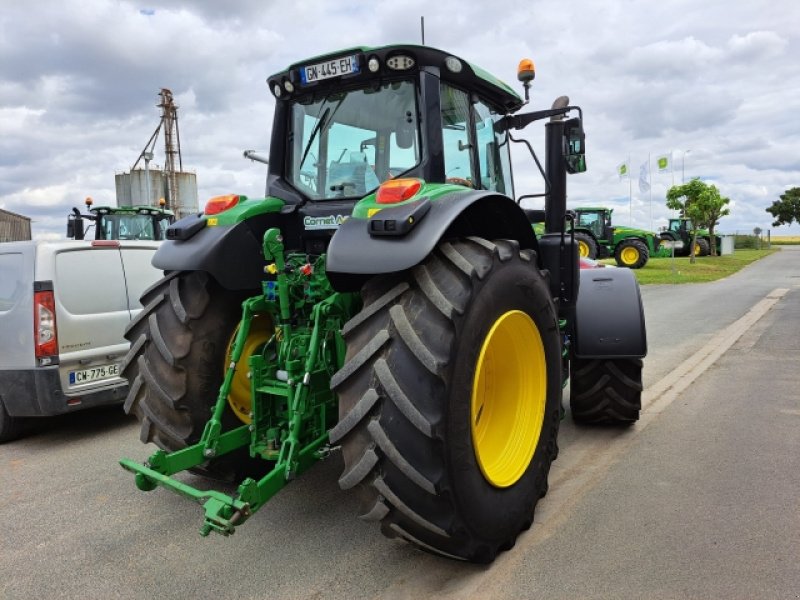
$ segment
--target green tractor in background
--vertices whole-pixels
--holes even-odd
[[[612,209],[601,207],[582,207],[574,209],[575,215],[574,235],[578,245],[580,255],[593,259],[601,259],[613,256],[619,266],[635,269],[644,267],[651,256],[660,255],[658,236],[654,233],[635,228],[622,226],[611,226]]]
[[[526,102],[499,79],[448,53],[420,45],[354,48],[291,65],[267,80],[275,101],[266,199],[238,195],[210,199],[204,213],[177,221],[153,260],[167,275],[142,295],[143,309],[128,327],[131,346],[122,370],[131,385],[124,409],[141,420],[141,440],[161,447],[144,463],[122,459],[142,491],[160,486],[203,504],[205,520],[200,533],[230,535],[284,486],[318,460],[340,449],[344,466],[339,485],[358,496],[361,518],[379,523],[385,536],[401,538],[423,550],[468,561],[489,562],[532,524],[534,508],[546,491],[550,463],[556,458],[563,388],[570,379],[572,418],[581,424],[633,424],[640,417],[643,357],[647,353],[644,318],[637,281],[628,269],[578,269],[578,248],[566,212],[566,174],[585,171],[585,147],[581,109],[561,96],[550,109],[517,113],[526,104],[533,67],[529,60],[520,64]],[[510,132],[546,119],[544,234],[538,236],[515,198],[510,162]],[[187,469],[240,483],[235,494],[198,489],[172,476]]]
[[[78,208],[73,208],[67,219],[67,239],[85,240],[86,232],[85,220],[91,222],[95,228],[94,240],[164,240],[167,228],[175,221],[174,213],[163,206],[136,205],[132,206],[107,206],[93,207],[93,200],[87,196],[85,203],[89,214],[81,214]]]
[[[662,241],[673,242],[683,242],[675,247],[675,254],[678,256],[688,256],[690,253],[693,235],[696,235],[694,254],[696,256],[706,256],[710,255],[711,241],[709,229],[699,229],[695,230],[691,219],[683,217],[669,219],[668,226],[659,234]],[[720,255],[722,241],[719,236],[715,236],[716,254]]]

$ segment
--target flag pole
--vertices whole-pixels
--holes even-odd
[[[633,225],[632,218],[632,181],[630,173],[631,169],[631,159],[629,154],[627,163],[628,162],[629,167],[628,168],[629,190],[629,225],[631,226]]]
[[[648,176],[649,192],[650,214],[650,224],[649,228],[651,232],[653,228],[652,196],[652,182],[651,159],[651,155],[652,154],[648,153]]]

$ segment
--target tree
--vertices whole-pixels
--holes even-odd
[[[794,220],[800,225],[800,188],[796,187],[785,190],[784,194],[780,195],[780,200],[774,201],[772,205],[765,210],[771,214],[775,219],[772,226],[791,225]]]
[[[697,238],[697,229],[706,227],[709,231],[709,244],[712,255],[716,255],[716,246],[714,230],[720,218],[731,213],[727,206],[730,201],[728,197],[723,197],[716,186],[707,184],[694,177],[689,183],[671,187],[667,193],[667,208],[681,211],[682,216],[690,218],[694,226],[690,251],[690,262],[695,263],[694,250]]]

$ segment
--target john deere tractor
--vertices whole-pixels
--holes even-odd
[[[586,169],[582,111],[561,96],[550,109],[519,113],[526,103],[509,86],[460,58],[429,47],[396,45],[378,48],[353,48],[299,62],[267,79],[275,106],[265,199],[233,195],[210,199],[203,213],[172,224],[153,261],[167,276],[142,295],[143,310],[127,329],[131,347],[123,368],[131,386],[124,407],[141,421],[141,440],[161,447],[145,463],[122,459],[141,490],[163,487],[203,504],[205,520],[200,533],[231,534],[290,481],[330,453],[339,451],[344,467],[338,484],[358,500],[360,518],[379,523],[383,533],[444,556],[486,563],[513,545],[518,534],[532,525],[535,504],[546,493],[550,463],[556,458],[563,390],[571,373],[571,417],[581,423],[631,424],[639,418],[642,360],[646,352],[644,316],[637,284],[629,269],[578,269],[578,252],[565,207],[567,174]],[[537,237],[514,195],[509,148],[510,132],[546,120],[544,234]],[[240,482],[235,494],[197,489],[172,476],[186,469]],[[534,74],[531,61],[522,61],[520,75],[526,94]]]
[[[695,229],[691,220],[687,218],[671,218],[666,229],[659,234],[662,241],[673,242],[679,241],[683,243],[675,248],[675,254],[679,256],[688,256],[691,252],[691,248],[693,237],[696,233],[694,252],[694,256],[706,256],[710,254],[711,243],[709,230],[705,229]],[[717,235],[715,242],[718,256],[720,254],[721,246],[721,239]]]
[[[635,228],[620,226],[612,226],[611,221],[613,209],[598,207],[582,207],[574,209],[575,215],[574,237],[577,241],[580,255],[593,259],[613,256],[619,266],[636,269],[644,267],[651,256],[655,256],[659,251],[659,237],[654,233]]]
[[[87,197],[85,201],[88,214],[81,214],[78,208],[74,208],[68,216],[67,227],[67,237],[71,239],[82,240],[86,237],[85,220],[95,225],[94,240],[164,240],[167,227],[175,221],[173,212],[161,206],[140,205],[136,206],[107,206],[93,207],[92,199]]]

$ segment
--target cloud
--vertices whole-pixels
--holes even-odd
[[[670,149],[692,149],[686,160],[686,176],[711,176],[736,203],[736,211],[722,223],[733,228],[769,227],[772,218],[763,210],[788,187],[799,185],[800,171],[794,143],[800,133],[800,98],[792,88],[800,78],[800,41],[792,29],[800,19],[800,5],[785,3],[780,10],[766,11],[747,2],[668,0],[656,4],[588,3],[580,9],[548,0],[536,4],[513,0],[493,4],[378,0],[333,4],[320,0],[301,0],[291,3],[265,3],[260,0],[162,0],[137,3],[126,0],[86,0],[78,5],[48,0],[36,6],[8,2],[0,18],[0,207],[34,216],[37,235],[62,235],[67,211],[89,194],[102,202],[114,201],[114,174],[130,168],[158,123],[157,94],[161,87],[171,88],[178,105],[184,167],[197,173],[200,201],[221,193],[264,194],[264,167],[240,158],[244,147],[268,151],[274,103],[264,79],[301,59],[356,45],[420,43],[420,15],[425,15],[426,41],[478,64],[516,87],[516,62],[531,56],[538,66],[530,108],[548,107],[556,96],[566,94],[585,109],[589,172],[569,178],[569,203],[609,203],[619,220],[644,226],[650,223],[650,199],[628,194],[628,185],[616,177],[615,165],[629,157],[633,166]],[[525,149],[515,148],[517,192],[542,191],[541,179]],[[653,219],[665,219],[664,193],[678,172],[653,176]],[[543,155],[543,129],[536,125],[521,133]],[[163,149],[158,145],[155,163],[163,163]]]

